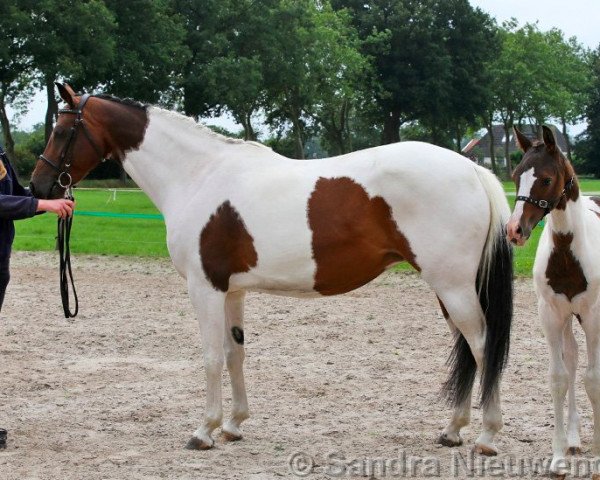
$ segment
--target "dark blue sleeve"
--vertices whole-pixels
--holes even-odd
[[[12,180],[12,189],[13,195],[21,196],[32,197],[32,195],[29,189],[24,187],[20,185],[17,175],[11,163],[7,161],[7,166],[10,170],[10,176]]]
[[[4,195],[0,194],[0,218],[10,220],[17,220],[32,217],[36,214],[38,203],[38,199],[28,196]]]

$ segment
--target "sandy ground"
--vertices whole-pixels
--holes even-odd
[[[452,339],[432,293],[416,274],[386,274],[362,289],[343,296],[317,300],[306,300],[249,294],[246,312],[246,377],[252,417],[244,424],[245,440],[227,444],[219,437],[213,451],[187,451],[183,447],[202,417],[205,389],[198,327],[183,283],[168,261],[104,257],[75,257],[74,264],[82,311],[73,322],[62,317],[57,281],[57,257],[50,254],[16,253],[13,258],[13,276],[0,322],[0,348],[1,356],[0,425],[10,430],[9,449],[0,452],[0,479],[260,479],[295,478],[289,463],[293,458],[298,468],[312,461],[313,468],[306,478],[417,478],[428,476],[465,478],[468,468],[475,468],[475,477],[488,478],[480,470],[509,477],[512,459],[533,460],[550,456],[553,419],[547,379],[547,352],[539,324],[530,280],[517,281],[516,317],[510,365],[502,388],[505,426],[497,441],[502,454],[492,463],[482,464],[480,457],[469,458],[469,451],[481,427],[481,411],[474,409],[472,425],[463,430],[464,446],[452,450],[433,443],[451,413],[438,396]],[[591,438],[591,409],[578,379],[578,395],[582,409],[582,437],[587,457]],[[225,413],[230,407],[229,380],[224,373]],[[524,479],[535,476],[525,469]],[[299,458],[301,451],[313,460]],[[584,341],[577,327],[580,346]]]

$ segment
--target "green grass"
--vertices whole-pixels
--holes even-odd
[[[165,239],[166,231],[163,221],[152,219],[97,217],[76,215],[74,220],[71,241],[71,250],[73,254],[81,253],[115,255],[126,255],[160,257],[168,256]],[[138,192],[118,191],[114,200],[110,191],[100,191],[76,190],[77,211],[86,211],[123,213],[138,213],[155,215],[159,213],[144,193]],[[31,219],[14,223],[17,231],[14,246],[15,250],[50,251],[55,249],[56,219],[55,214],[43,214]]]
[[[154,219],[98,217],[76,215],[71,238],[71,249],[74,254],[81,253],[108,255],[119,255],[157,257],[168,257],[165,239],[167,234],[163,221]],[[112,192],[105,190],[77,190],[76,194],[77,200],[77,211],[112,212],[122,214],[144,214],[155,215],[159,213],[143,192],[118,191],[115,199]],[[14,246],[15,250],[42,251],[52,251],[55,247],[56,225],[56,216],[52,214],[44,214],[28,220],[16,222],[17,233]],[[521,276],[530,276],[541,229],[537,226],[525,247],[515,249],[515,272]],[[580,184],[584,192],[600,192],[600,180],[582,179]],[[514,184],[510,182],[503,182],[511,207],[514,201]],[[410,270],[410,266],[404,264],[396,267],[400,270]]]
[[[578,179],[580,187],[583,192],[600,192],[600,179],[592,179],[580,178]],[[515,193],[515,186],[514,182],[510,181],[503,181],[502,183],[504,188],[507,193]]]

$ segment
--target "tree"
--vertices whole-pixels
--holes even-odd
[[[526,119],[539,128],[550,118],[558,118],[563,126],[563,132],[566,137],[566,124],[577,120],[583,113],[589,84],[588,63],[588,52],[574,39],[565,40],[562,31],[555,29],[545,32],[540,31],[536,24],[526,24],[520,27],[515,19],[504,23],[499,32],[501,47],[499,54],[491,58],[487,66],[492,79],[493,99],[484,118],[489,134],[494,121],[500,120],[504,129],[504,155],[506,162],[506,176],[510,178],[512,171],[509,150],[513,124],[521,126]],[[570,155],[570,144],[568,143],[568,155]]]
[[[587,125],[586,131],[577,146],[578,155],[586,159],[586,170],[594,173],[596,177],[600,177],[600,45],[597,50],[592,54],[590,59],[592,83],[589,92],[589,102],[586,109]]]
[[[190,55],[184,67],[182,83],[183,95],[183,108],[186,114],[199,118],[209,114],[218,112],[220,103],[208,80],[212,74],[208,74],[210,61],[226,53],[229,47],[228,33],[234,30],[231,14],[233,8],[231,0],[174,0],[175,11],[183,17],[186,33],[184,42],[190,51]]]
[[[473,125],[485,111],[491,101],[491,88],[492,80],[489,72],[486,68],[487,60],[496,56],[501,48],[495,23],[491,17],[478,8],[474,8],[465,0],[436,2],[435,29],[439,32],[437,41],[446,54],[450,65],[448,75],[437,91],[425,97],[424,112],[420,117],[422,123],[430,129],[432,142],[436,144],[454,148],[460,152],[462,139],[469,125]]]
[[[113,14],[108,10],[104,2],[100,0],[23,0],[23,5],[32,21],[27,37],[27,51],[32,61],[31,67],[35,69],[39,85],[46,90],[48,103],[45,121],[45,135],[47,140],[51,134],[58,107],[54,90],[54,83],[59,77],[63,77],[79,87],[93,87],[106,78],[108,69],[112,66],[115,52],[115,22]]]
[[[111,67],[107,72],[106,90],[115,95],[122,97],[131,97],[137,100],[151,103],[172,102],[178,97],[177,88],[184,66],[190,55],[189,49],[184,43],[186,33],[182,17],[173,11],[168,0],[103,0],[114,17],[116,26],[113,36],[117,46]]]
[[[3,142],[5,150],[11,160],[15,160],[14,141],[9,120],[6,109],[7,105],[21,105],[21,110],[25,110],[25,103],[21,101],[31,93],[31,75],[30,60],[25,48],[25,38],[27,33],[31,28],[30,24],[31,20],[21,6],[18,0],[6,0],[0,4],[0,30],[2,34],[0,38],[0,124],[3,134]]]
[[[563,33],[557,29],[553,29],[546,34],[549,56],[546,60],[546,64],[552,63],[553,80],[548,101],[550,115],[560,120],[562,131],[567,144],[567,157],[571,158],[571,143],[567,131],[567,123],[576,123],[583,117],[588,100],[588,96],[591,86],[590,52],[578,42],[575,36],[565,40]]]
[[[263,75],[266,80],[267,121],[274,127],[289,123],[296,143],[295,156],[304,159],[304,143],[309,128],[318,126],[319,118],[326,121],[325,109],[344,109],[343,103],[344,91],[343,83],[348,81],[359,65],[360,58],[349,36],[348,16],[335,13],[329,3],[312,0],[279,0],[269,13],[270,23],[279,27],[271,30],[271,42],[265,45],[263,59]]]
[[[330,8],[323,8],[318,15],[316,28],[320,31],[318,37],[322,43],[322,56],[316,64],[316,79],[319,84],[316,93],[316,102],[312,116],[322,129],[322,136],[331,154],[335,155],[347,153],[352,150],[352,137],[351,122],[355,119],[358,107],[369,99],[369,94],[364,88],[369,67],[368,60],[360,51],[360,41],[356,31],[351,25],[351,19],[347,11],[334,11]]]
[[[238,0],[234,5],[229,2],[208,2],[206,8],[198,9],[194,7],[196,3],[187,0],[177,2],[179,11],[186,16],[188,33],[186,42],[193,54],[188,64],[184,83],[186,113],[201,117],[208,113],[217,114],[227,110],[243,127],[245,140],[256,140],[256,134],[252,125],[252,116],[264,105],[265,87],[261,55],[270,39],[270,35],[273,28],[269,21],[268,9],[277,3],[273,0]]]
[[[350,8],[363,43],[363,53],[372,59],[373,73],[368,86],[374,93],[383,126],[383,143],[392,143],[400,140],[399,132],[402,124],[411,121],[420,120],[431,128],[434,142],[445,144],[452,141],[443,137],[450,124],[457,125],[461,119],[469,121],[485,106],[481,104],[480,85],[486,79],[482,61],[488,56],[493,45],[493,21],[479,9],[473,9],[466,0],[377,0],[370,2],[355,0],[333,0],[334,8]]]

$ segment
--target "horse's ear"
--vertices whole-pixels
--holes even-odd
[[[522,133],[515,127],[513,125],[513,129],[515,134],[516,139],[516,143],[518,146],[524,153],[527,152],[532,145],[532,142]]]
[[[556,142],[554,134],[552,130],[548,127],[544,125],[543,127],[542,125],[543,135],[543,139],[545,144],[547,148],[550,152],[554,152],[556,149]]]
[[[58,90],[60,97],[68,104],[71,109],[74,109],[76,104],[75,101],[76,94],[72,88],[67,83],[63,84],[56,82],[55,83]]]

